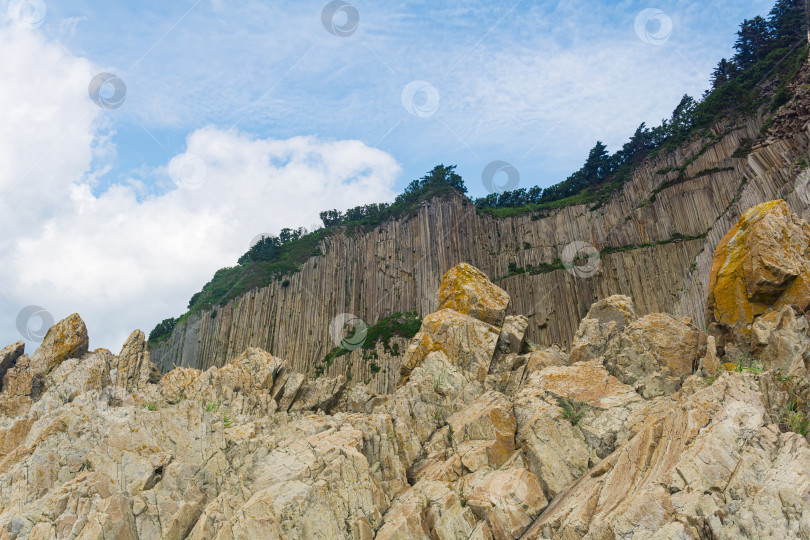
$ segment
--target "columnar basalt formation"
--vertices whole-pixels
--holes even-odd
[[[211,312],[196,313],[177,327],[168,341],[151,345],[152,359],[164,373],[174,365],[201,368],[224,365],[249,346],[261,347],[289,360],[295,369],[312,375],[316,365],[333,346],[328,325],[338,313],[353,313],[371,325],[386,314],[416,310],[423,317],[440,307],[434,285],[447,270],[461,262],[468,262],[493,278],[513,299],[508,313],[525,314],[529,320],[527,338],[534,343],[570,347],[581,319],[595,300],[616,294],[632,295],[638,315],[659,312],[691,318],[697,327],[706,327],[705,308],[712,254],[723,236],[748,209],[764,201],[783,198],[792,212],[807,217],[810,191],[799,179],[802,161],[810,152],[810,93],[804,85],[810,78],[805,72],[791,89],[796,97],[778,113],[768,130],[763,131],[763,116],[729,120],[715,126],[711,133],[669,154],[646,161],[610,200],[601,206],[579,205],[503,219],[479,214],[471,203],[460,196],[423,204],[415,216],[389,222],[353,237],[336,234],[323,241],[322,255],[311,258],[287,283],[278,282],[246,293]],[[382,374],[373,373],[359,353],[338,358],[327,371],[328,376],[347,375],[356,380],[368,380],[377,391],[391,391],[399,359],[381,360]],[[537,273],[530,269],[560,259],[567,244],[586,241],[602,253],[596,274],[581,278],[563,269]],[[747,139],[763,141],[750,152],[743,151]],[[510,266],[529,270],[510,275]]]

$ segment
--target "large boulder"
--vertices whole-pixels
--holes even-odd
[[[657,313],[648,315],[629,324],[617,339],[612,340],[605,355],[605,364],[611,373],[620,380],[636,389],[643,397],[650,398],[671,394],[679,389],[683,381],[697,369],[698,361],[701,356],[703,342],[701,333],[689,319],[680,319],[664,313]]]
[[[636,315],[633,303],[629,297],[621,295],[615,295],[602,299],[592,305],[586,316],[581,322],[573,341],[569,359],[570,363],[592,360],[604,355],[610,341],[621,333],[626,326],[636,319]]]
[[[482,381],[487,377],[500,333],[498,328],[480,320],[451,309],[442,309],[425,317],[420,330],[412,340],[402,360],[401,373],[406,376],[426,358],[431,352],[440,351],[446,355],[452,365],[459,366],[462,370],[471,374],[473,378]]]
[[[803,312],[810,303],[810,226],[794,214],[782,199],[760,204],[748,210],[734,227],[722,238],[715,251],[710,277],[706,319],[750,336],[750,327],[756,317],[770,310],[780,311],[784,306],[793,306]]]
[[[32,356],[30,363],[31,370],[38,374],[45,374],[65,360],[71,358],[79,358],[89,350],[89,340],[85,323],[78,314],[75,313],[60,321],[49,329],[43,341]]]
[[[442,278],[439,294],[439,309],[451,309],[460,313],[465,314],[492,325],[499,327],[503,324],[505,315],[510,299],[506,292],[489,281],[485,274],[473,266],[466,263],[461,263],[447,271]]]

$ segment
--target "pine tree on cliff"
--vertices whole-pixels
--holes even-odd
[[[770,51],[772,46],[772,26],[767,20],[760,16],[754,17],[756,18],[744,20],[737,33],[738,37],[734,47],[737,52],[734,58],[735,63],[744,69],[765,58]]]

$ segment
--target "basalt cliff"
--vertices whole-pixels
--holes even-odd
[[[657,312],[642,315],[633,296],[609,295],[591,304],[567,348],[538,346],[525,340],[531,319],[514,313],[517,300],[470,263],[455,265],[433,284],[435,307],[403,352],[393,389],[384,394],[343,376],[308,378],[289,361],[249,346],[224,366],[200,370],[181,366],[162,375],[153,363],[142,332],[134,331],[118,355],[100,348],[91,352],[84,322],[75,314],[52,327],[39,348],[29,356],[21,341],[0,351],[0,539],[336,539],[673,539],[810,538],[810,445],[808,441],[810,342],[810,226],[779,199],[751,207],[717,244],[701,282],[709,284],[700,314],[706,330],[692,318]]]
[[[533,344],[571,346],[581,320],[595,301],[616,294],[631,295],[638,315],[661,312],[690,317],[698,327],[706,326],[705,307],[712,256],[721,239],[748,209],[762,202],[782,198],[797,215],[807,217],[810,194],[807,187],[810,146],[810,71],[806,67],[789,87],[793,99],[777,111],[727,119],[677,151],[647,160],[604,205],[576,205],[500,219],[480,212],[461,195],[425,202],[415,216],[391,221],[361,234],[334,234],[324,239],[319,252],[286,280],[247,292],[212,310],[194,313],[176,327],[168,340],[149,344],[153,361],[163,373],[175,366],[205,369],[232,361],[248,347],[260,347],[290,361],[295,370],[312,376],[320,367],[330,376],[344,375],[369,383],[376,392],[393,392],[402,358],[387,351],[377,351],[376,371],[357,353],[337,358],[330,365],[322,365],[323,358],[335,345],[329,331],[330,323],[341,313],[351,314],[370,324],[391,313],[416,311],[423,317],[438,308],[436,284],[447,270],[463,261],[480,268],[512,297],[508,312],[528,316],[527,337]],[[587,276],[559,267],[538,272],[530,271],[559,261],[567,247],[587,244],[600,254]]]

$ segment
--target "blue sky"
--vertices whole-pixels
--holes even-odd
[[[285,138],[302,135],[359,140],[392,154],[404,167],[397,188],[439,163],[457,163],[473,194],[483,194],[479,174],[488,161],[500,159],[516,165],[526,186],[558,182],[580,165],[591,145],[601,138],[615,150],[640,122],[656,123],[671,111],[682,93],[700,94],[707,86],[710,70],[720,57],[730,55],[736,27],[743,18],[767,11],[769,2],[736,1],[692,2],[530,2],[354,2],[361,21],[352,36],[338,38],[325,31],[320,17],[325,1],[242,2],[194,1],[119,3],[93,2],[49,2],[44,32],[60,39],[66,47],[120,76],[127,84],[126,104],[113,117],[118,158],[107,181],[119,181],[142,166],[151,167],[183,150],[187,134],[206,125],[238,128],[262,137]],[[412,117],[401,105],[401,90],[412,80],[425,80],[440,93],[440,106],[431,118]],[[643,42],[634,32],[635,17],[648,6],[658,8],[673,20],[673,30],[666,44],[658,46]]]
[[[145,1],[130,3],[77,0],[0,0],[0,208],[0,346],[24,337],[35,345],[37,335],[16,319],[29,306],[39,306],[56,320],[78,310],[88,323],[96,344],[116,350],[133,328],[148,330],[165,317],[179,314],[216,269],[233,264],[257,234],[276,233],[283,226],[313,226],[320,210],[391,200],[401,188],[439,163],[456,164],[473,197],[487,194],[480,178],[485,165],[499,159],[518,168],[522,187],[555,184],[579,167],[597,139],[616,151],[642,121],[653,125],[669,114],[685,92],[697,97],[708,87],[711,70],[721,57],[731,55],[736,28],[744,18],[769,12],[770,0],[677,1],[367,2],[355,1],[343,10],[355,10],[360,21],[349,36],[332,35],[322,23],[325,1],[268,2],[212,0]],[[119,108],[105,109],[89,99],[88,85],[100,73],[115,74],[127,87]],[[333,22],[341,27],[346,21],[339,12]]]

